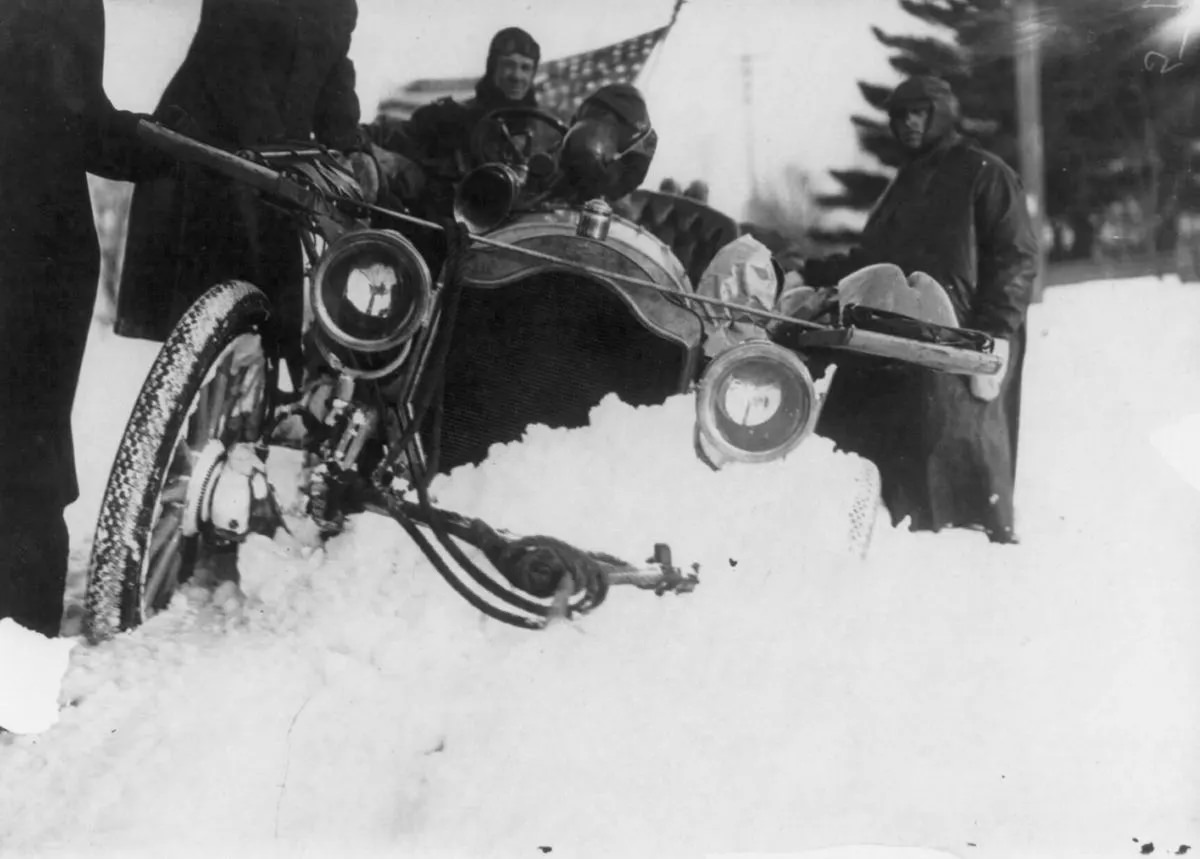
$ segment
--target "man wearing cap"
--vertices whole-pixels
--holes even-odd
[[[385,152],[378,153],[383,171],[397,196],[429,215],[449,214],[453,207],[454,185],[472,168],[470,146],[472,131],[483,116],[496,109],[516,106],[537,107],[533,84],[540,57],[540,46],[528,32],[514,26],[496,32],[489,46],[485,71],[476,84],[474,97],[462,103],[447,97],[420,108],[405,122],[396,122],[381,118],[366,128],[370,140]]]
[[[883,497],[895,524],[910,516],[912,529],[937,531],[947,527],[981,527],[993,542],[1015,542],[1013,505],[1026,313],[1038,264],[1038,248],[1019,177],[999,158],[957,132],[958,103],[947,81],[931,76],[917,76],[901,82],[886,102],[892,132],[903,149],[905,161],[871,213],[858,246],[848,254],[805,263],[805,282],[817,286],[832,285],[851,272],[875,263],[895,263],[908,275],[920,270],[944,286],[961,327],[983,331],[995,338],[996,352],[1006,358],[1006,368],[998,377],[948,375],[909,365],[883,367],[868,359],[840,361],[818,429],[844,447],[873,460],[881,471]]]

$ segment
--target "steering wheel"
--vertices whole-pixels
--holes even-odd
[[[557,172],[558,152],[569,129],[565,123],[549,112],[535,107],[520,105],[495,109],[482,116],[472,129],[469,145],[471,157],[476,165],[499,162],[518,168],[526,168],[527,178],[522,198],[536,197],[549,188],[552,178]],[[547,129],[554,132],[552,136],[545,133]]]

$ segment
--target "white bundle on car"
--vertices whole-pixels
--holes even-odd
[[[783,282],[783,274],[768,248],[748,233],[721,248],[706,268],[696,288],[697,294],[732,304],[759,310],[773,310]],[[748,316],[741,317],[729,309],[710,306],[710,312],[716,324],[704,345],[705,352],[710,358],[745,340],[762,337],[761,325]]]

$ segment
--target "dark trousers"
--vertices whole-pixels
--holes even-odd
[[[71,414],[97,286],[97,264],[92,243],[57,260],[30,266],[10,266],[0,272],[0,385],[6,399],[0,411],[0,617],[11,617],[27,627],[50,636],[59,634],[69,547],[63,509],[78,497],[71,423]]]
[[[34,507],[29,518],[6,520],[0,528],[0,540],[5,548],[0,558],[0,618],[9,617],[25,627],[51,637],[58,635],[61,627],[69,545],[68,531],[60,509],[57,513],[50,509],[38,510]]]

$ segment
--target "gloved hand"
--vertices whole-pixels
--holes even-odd
[[[197,138],[202,136],[202,130],[194,118],[185,110],[177,105],[169,104],[158,111],[153,120],[171,130],[190,137]]]
[[[407,205],[418,199],[425,189],[425,173],[415,161],[394,151],[372,144],[370,150],[378,165],[381,175],[381,185],[402,202]]]
[[[791,269],[784,269],[783,277],[779,290],[779,294],[782,295],[792,288],[806,286],[802,275],[799,270]]]
[[[805,285],[789,286],[780,296],[776,305],[777,311],[795,318],[812,320],[837,304],[837,293],[835,288],[815,288]]]
[[[125,111],[111,111],[101,121],[101,134],[106,137],[112,136],[135,145],[136,157],[133,161],[134,172],[128,178],[133,181],[143,181],[156,179],[170,174],[179,168],[179,162],[153,145],[141,141],[138,135],[139,124],[143,121],[160,125],[177,130],[159,116]],[[198,136],[190,132],[181,132],[193,137]]]
[[[348,153],[340,153],[335,156],[341,165],[353,175],[361,190],[366,202],[373,203],[378,200],[381,181],[381,174],[380,167],[376,160],[371,154],[360,151],[355,151]]]
[[[154,122],[154,117],[147,114],[138,113],[116,110],[101,119],[101,132],[127,138],[135,138],[137,133],[137,125],[143,120]]]
[[[804,261],[800,269],[805,284],[816,287],[834,286],[847,274],[854,270],[850,262],[847,254],[834,254],[827,257],[809,258]]]
[[[1001,358],[1001,367],[998,373],[991,375],[972,375],[969,379],[969,386],[972,396],[981,401],[990,402],[998,397],[1007,371],[1010,352],[1010,342],[1006,339],[995,338],[994,343],[994,353]]]

